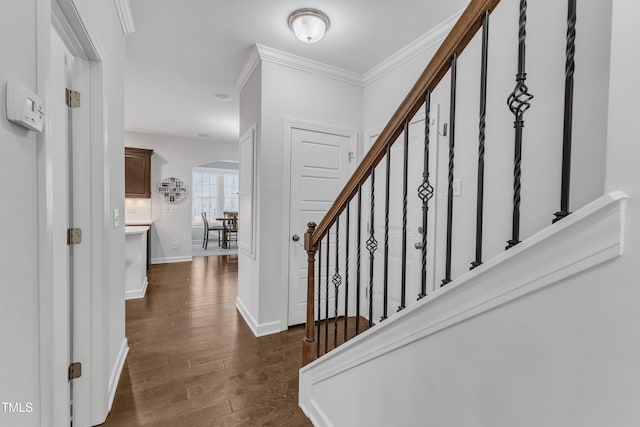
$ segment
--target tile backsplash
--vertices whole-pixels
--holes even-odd
[[[138,221],[151,221],[152,216],[151,211],[151,199],[141,198],[125,198],[125,222]]]

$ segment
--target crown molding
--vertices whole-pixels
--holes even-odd
[[[264,61],[311,73],[350,84],[362,87],[363,85],[362,75],[337,67],[295,55],[259,44],[256,44],[259,56]]]
[[[240,91],[242,90],[257,67],[260,61],[260,56],[256,46],[253,46],[250,58],[249,59],[241,71],[236,82],[236,88]]]
[[[365,87],[371,84],[380,78],[388,74],[400,66],[404,64],[433,46],[440,44],[449,33],[462,14],[463,10],[460,10],[417,39],[406,46],[364,74],[363,81]]]
[[[130,6],[129,0],[114,0],[116,8],[120,21],[122,28],[122,30],[125,35],[133,33],[135,31],[135,27],[133,17]]]
[[[242,71],[236,85],[240,90],[244,85],[260,61],[268,62],[314,74],[360,87],[364,87],[362,75],[357,73],[292,54],[262,45],[256,43],[255,50]]]

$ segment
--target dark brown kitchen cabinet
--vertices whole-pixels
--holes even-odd
[[[125,147],[125,197],[130,198],[151,198],[151,157],[153,150],[137,148]]]

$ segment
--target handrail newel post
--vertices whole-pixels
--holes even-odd
[[[307,254],[308,269],[307,278],[307,294],[306,317],[306,324],[305,337],[303,341],[303,348],[302,365],[304,366],[316,359],[314,346],[315,340],[315,324],[314,313],[315,291],[315,258],[318,247],[317,243],[313,243],[312,236],[317,224],[312,222],[307,224],[308,228],[304,236],[304,247]]]

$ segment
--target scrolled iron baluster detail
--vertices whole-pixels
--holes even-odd
[[[509,249],[519,243],[520,221],[521,187],[522,142],[524,123],[524,115],[531,106],[530,102],[534,97],[529,91],[525,81],[527,77],[525,59],[526,61],[526,24],[527,0],[520,0],[519,27],[518,72],[516,76],[516,85],[514,90],[508,98],[507,103],[511,112],[515,117],[514,125],[515,131],[514,172],[514,187],[513,206],[512,229],[512,238],[507,243],[506,249]]]
[[[425,96],[425,132],[423,170],[423,181],[418,188],[418,196],[422,202],[422,207],[423,219],[422,223],[421,260],[421,291],[417,299],[419,300],[427,296],[426,287],[426,269],[427,247],[428,204],[432,198],[434,193],[434,189],[430,183],[429,162],[430,125],[430,106],[431,94],[428,90]]]
[[[368,289],[369,297],[369,316],[368,323],[370,327],[373,325],[373,284],[374,270],[373,272],[374,264],[374,254],[378,247],[378,243],[374,235],[375,228],[374,224],[375,192],[375,168],[372,168],[370,173],[371,179],[371,189],[370,198],[371,204],[370,223],[370,233],[369,238],[366,242],[366,246],[369,253],[369,285]]]
[[[568,17],[566,54],[565,75],[564,121],[563,126],[563,146],[562,169],[561,194],[561,206],[560,211],[555,213],[554,223],[562,219],[570,214],[569,208],[570,196],[570,182],[572,135],[574,85],[575,63],[575,50],[577,11],[577,0],[568,0]]]
[[[338,329],[337,322],[338,318],[339,296],[339,289],[342,283],[342,278],[339,272],[339,240],[340,218],[339,214],[336,218],[336,239],[335,262],[335,273],[332,278],[332,283],[334,287],[335,296],[334,323],[334,348],[338,347],[337,346],[337,333]]]

